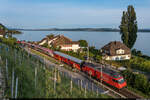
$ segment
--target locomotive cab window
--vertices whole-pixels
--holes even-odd
[[[114,79],[111,79],[115,82],[118,83],[118,81]]]
[[[124,79],[122,78],[118,80],[112,79],[113,81],[120,84],[124,83]]]

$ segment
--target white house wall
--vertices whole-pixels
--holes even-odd
[[[106,60],[117,60],[118,57],[118,60],[127,60],[131,58],[131,55],[129,54],[127,55],[122,55],[114,56],[110,56],[102,57]]]
[[[79,45],[75,44],[71,45],[73,46],[69,46],[67,47],[61,46],[61,49],[63,50],[70,51],[68,50],[73,50],[75,52],[80,48]]]
[[[0,37],[3,37],[3,35],[0,35]]]

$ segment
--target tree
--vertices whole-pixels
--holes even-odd
[[[87,41],[85,40],[81,40],[77,41],[81,44],[78,44],[82,47],[87,47],[88,45]]]
[[[136,49],[133,49],[132,52],[133,55],[136,55]]]
[[[126,13],[126,11],[123,11],[123,17],[122,15],[121,25],[119,26],[120,30],[121,38],[123,42],[127,47],[132,48],[133,47],[137,37],[137,30],[138,30],[136,18],[136,11],[135,13],[134,9],[132,5],[129,5]]]
[[[54,34],[50,34],[46,36],[49,38],[50,39],[54,37]]]

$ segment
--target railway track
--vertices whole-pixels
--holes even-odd
[[[139,99],[144,98],[130,91],[126,88],[123,89],[118,92],[129,98],[134,98]]]
[[[119,98],[134,98],[139,99],[144,98],[130,91],[126,88],[124,88],[120,90],[115,90],[114,88],[110,87],[105,84],[98,81],[92,78],[88,75],[80,71],[77,72],[79,73],[91,81],[103,87],[103,89],[107,91],[107,90],[110,91],[109,93]],[[46,56],[50,56],[44,53],[42,54],[45,54]]]

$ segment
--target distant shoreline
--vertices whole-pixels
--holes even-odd
[[[64,29],[56,28],[52,28],[50,29],[17,29],[15,30],[26,31],[81,31],[94,32],[120,32],[120,30],[119,29],[105,28],[71,28],[73,29],[69,28],[71,29],[68,28]],[[139,29],[138,32],[150,32],[150,29]]]

